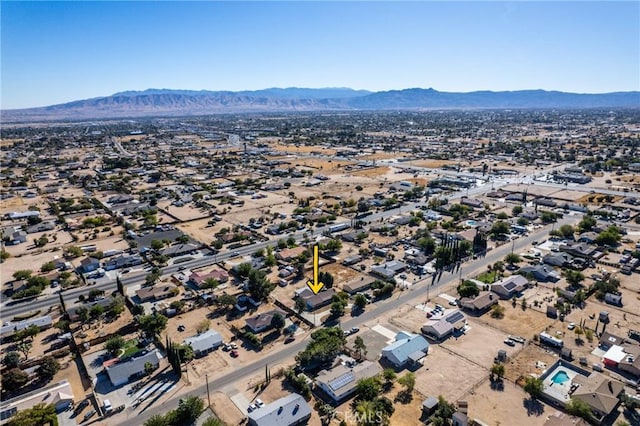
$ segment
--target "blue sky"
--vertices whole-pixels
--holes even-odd
[[[640,90],[640,2],[484,2],[203,2],[1,2],[1,107],[5,109],[47,105],[112,94],[119,91],[153,88],[224,90],[249,90],[273,87],[349,87],[376,91],[419,87],[450,91],[542,89],[589,93]]]

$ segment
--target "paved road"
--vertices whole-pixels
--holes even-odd
[[[456,283],[460,276],[460,271],[443,273],[440,280],[430,286],[431,276],[412,285],[409,289],[387,299],[368,306],[367,310],[359,316],[341,321],[341,328],[346,329],[356,326],[362,326],[366,323],[382,316],[387,312],[394,310],[407,303],[419,303],[425,301],[428,290],[431,297],[437,296],[437,289]],[[273,365],[283,362],[292,355],[304,349],[308,342],[308,338],[282,347],[278,350],[266,355],[259,361],[238,368],[217,378],[210,378],[209,387],[210,391],[214,392],[239,381],[263,373],[265,365]],[[466,278],[468,272],[484,269],[485,265],[504,259],[505,255],[511,252],[512,248],[517,252],[530,245],[533,241],[542,239],[547,236],[552,224],[539,229],[525,237],[518,238],[514,243],[507,243],[489,252],[486,256],[467,263],[462,266],[462,276]],[[136,417],[136,421],[141,423],[155,414],[160,414],[177,407],[179,400],[184,394],[176,396],[160,405],[147,410]],[[555,224],[559,226],[566,224],[574,224],[580,219],[581,215],[565,216]],[[206,384],[201,386],[187,389],[190,395],[206,396]],[[125,419],[114,419],[124,425],[130,423]]]
[[[234,257],[254,254],[256,250],[270,246],[275,247],[279,239],[292,236],[298,241],[304,240],[305,232],[299,232],[289,235],[283,235],[271,240],[257,243],[239,248],[235,251],[237,255],[230,253],[225,253],[198,258],[190,261],[165,267],[161,270],[163,275],[169,275],[177,272],[179,268],[184,267],[191,269],[211,265]],[[37,310],[46,311],[52,306],[59,304],[59,297],[56,295],[40,296],[36,300],[28,302],[12,302],[4,303],[2,307],[2,318],[9,318]],[[466,196],[471,197],[486,192],[492,188],[496,189],[512,183],[511,179],[498,179],[472,188],[451,193],[445,195],[449,200],[456,199]],[[403,205],[398,209],[376,212],[364,218],[364,222],[370,223],[386,219],[400,213],[415,210],[425,202],[411,202]],[[102,282],[95,285],[68,290],[63,292],[65,300],[74,300],[82,294],[86,296],[93,288],[110,292],[117,290],[115,281],[110,282]],[[124,286],[140,284],[144,281],[145,274],[132,274],[120,276]],[[306,233],[312,238],[321,235],[330,229],[331,224]],[[530,179],[535,175],[531,174],[527,176],[521,176],[521,179]]]

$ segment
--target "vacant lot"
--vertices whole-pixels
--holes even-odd
[[[213,392],[211,395],[211,405],[212,409],[218,418],[219,417],[225,424],[232,425],[236,425],[241,424],[245,417],[226,394],[222,392]]]
[[[505,308],[505,313],[504,318],[500,319],[491,318],[490,314],[485,314],[477,320],[508,334],[520,336],[526,339],[532,339],[534,334],[540,333],[553,324],[555,320],[546,317],[546,314],[530,309],[522,310],[519,304],[514,309],[510,301],[500,301],[499,304]]]
[[[539,402],[534,407],[528,404],[528,395],[518,386],[508,381],[503,381],[503,390],[493,390],[489,379],[485,381],[463,398],[469,403],[469,417],[483,422],[488,425],[525,425],[529,426],[544,425],[548,416],[556,411],[552,406]],[[526,408],[533,407],[533,411]]]
[[[423,360],[424,366],[416,372],[416,390],[427,397],[442,395],[449,401],[457,401],[478,383],[483,377],[488,376],[488,370],[450,352],[436,345],[431,345],[428,356]]]
[[[512,382],[517,382],[520,378],[525,377],[531,374],[538,375],[542,374],[546,369],[550,365],[558,359],[557,354],[533,343],[529,341],[525,346],[514,358],[510,358],[505,364],[505,378]]]
[[[498,350],[503,349],[507,351],[508,356],[512,356],[523,346],[519,344],[513,347],[504,344],[507,334],[477,321],[472,318],[467,318],[468,324],[470,328],[465,334],[456,339],[452,337],[441,343],[443,347],[450,350],[458,355],[488,369],[493,363],[493,359],[497,354]]]

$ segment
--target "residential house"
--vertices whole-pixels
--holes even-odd
[[[141,303],[152,302],[162,300],[175,295],[179,294],[179,290],[174,284],[166,283],[161,283],[161,284],[148,287],[144,287],[135,292]]]
[[[572,267],[574,259],[569,253],[563,252],[556,252],[554,253],[550,253],[543,256],[542,260],[545,264],[553,266],[562,267]]]
[[[436,340],[441,340],[449,336],[456,330],[460,330],[464,328],[466,322],[463,314],[458,310],[451,310],[437,319],[432,319],[421,327],[421,331],[423,334]]]
[[[481,200],[469,198],[467,197],[462,197],[460,201],[460,204],[465,205],[471,207],[475,209],[480,209],[484,208],[484,204]]]
[[[205,332],[192,337],[190,337],[184,340],[184,344],[191,346],[196,356],[200,356],[205,355],[211,351],[222,345],[223,341],[222,336],[217,332],[213,330],[209,330]]]
[[[531,274],[535,280],[542,282],[555,282],[560,279],[560,275],[552,268],[546,265],[537,264],[539,265],[535,265],[527,266],[520,268],[519,273],[524,274]]]
[[[618,381],[612,380],[605,376],[599,373],[593,372],[587,377],[580,375],[575,376],[572,381],[572,384],[577,386],[572,395],[572,398],[585,402],[590,407],[592,412],[599,421],[617,409],[620,403],[620,398],[624,391],[624,385]]]
[[[515,274],[505,278],[491,285],[491,292],[497,294],[500,298],[504,299],[508,299],[519,294],[525,289],[528,284],[528,280],[524,276]]]
[[[140,256],[136,254],[137,255],[127,255],[119,256],[106,260],[104,264],[104,270],[112,270],[129,267],[136,266],[142,264],[143,260]]]
[[[351,295],[364,291],[371,287],[371,286],[375,280],[373,277],[360,277],[360,279],[356,279],[342,285],[342,289],[346,292]]]
[[[29,409],[38,404],[53,404],[57,413],[68,408],[74,402],[74,396],[72,388],[70,384],[66,379],[59,382],[49,384],[42,387],[38,387],[32,391],[7,400],[0,403],[0,424],[4,424],[19,411]]]
[[[402,272],[406,269],[406,265],[402,262],[393,260],[395,261],[386,262],[382,265],[371,268],[371,274],[376,275],[380,277],[385,279],[389,279],[393,278],[397,274]]]
[[[105,370],[113,386],[119,386],[128,382],[132,379],[139,378],[145,374],[145,364],[150,363],[156,368],[157,368],[162,357],[156,349],[142,354],[136,357],[131,358],[125,361],[118,361],[105,367]]]
[[[395,342],[381,349],[381,356],[392,364],[396,368],[401,368],[410,364],[415,365],[428,354],[429,343],[423,336],[402,331],[396,335]]]
[[[0,329],[0,338],[4,339],[5,338],[11,336],[17,332],[21,330],[25,329],[33,325],[37,326],[42,330],[51,327],[53,323],[52,318],[48,315],[38,317],[26,319],[21,321],[13,322],[8,321],[4,322]]]
[[[495,293],[491,291],[483,291],[477,296],[473,298],[469,297],[461,298],[458,303],[459,306],[464,309],[469,311],[474,314],[478,315],[483,313],[487,311],[494,305],[498,304],[499,296]]]
[[[48,222],[43,222],[27,227],[26,230],[27,234],[50,231],[54,229],[55,229],[55,221],[46,221]]]
[[[198,246],[190,243],[184,244],[175,244],[161,251],[160,254],[169,257],[174,257],[182,255],[191,254],[198,250]]]
[[[79,268],[82,273],[89,273],[94,271],[100,268],[100,262],[98,259],[91,257],[86,257],[80,261],[80,268]]]
[[[635,377],[636,379],[640,379],[640,345],[628,343],[623,345],[625,355],[623,359],[619,361],[618,366],[619,369],[628,373]]]
[[[214,279],[219,283],[223,283],[227,282],[229,277],[227,272],[221,269],[215,269],[205,273],[196,271],[195,271],[189,276],[189,281],[195,285],[199,288],[209,279]]]
[[[307,424],[311,416],[311,409],[306,400],[299,394],[293,393],[256,409],[248,414],[248,424],[251,426],[293,426]]]
[[[598,259],[604,255],[596,248],[585,243],[577,242],[575,243],[564,244],[560,245],[559,250],[566,252],[574,256],[589,259]]]
[[[313,311],[319,308],[327,305],[331,303],[332,299],[337,293],[333,288],[324,290],[316,294],[315,295],[312,291],[305,287],[303,290],[297,293],[297,296],[301,298],[306,302],[307,310],[309,311]]]
[[[577,241],[580,242],[590,244],[594,244],[598,236],[599,235],[595,232],[586,232],[582,233],[578,236]]]
[[[305,252],[306,248],[302,246],[297,247],[284,249],[277,253],[276,256],[277,259],[287,262],[289,262],[296,258]]]
[[[316,386],[324,392],[335,404],[345,400],[355,394],[357,382],[361,379],[373,377],[381,373],[382,369],[378,363],[374,363],[370,361],[365,361],[351,367],[346,365],[340,364],[329,370],[324,370],[320,372],[316,378]]]
[[[246,327],[253,333],[258,333],[272,328],[271,322],[273,318],[276,314],[280,314],[284,319],[287,313],[280,309],[274,309],[267,312],[261,313],[246,319],[245,322]]]
[[[27,241],[27,234],[25,231],[19,230],[14,232],[9,236],[9,240],[12,245],[16,245],[24,243]]]

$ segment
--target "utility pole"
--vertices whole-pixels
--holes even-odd
[[[209,385],[208,378],[208,374],[205,374],[206,383],[207,391],[208,404],[209,408],[211,406],[210,397]]]

